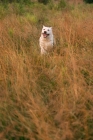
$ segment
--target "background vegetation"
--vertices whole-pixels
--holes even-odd
[[[67,2],[62,0],[57,2],[51,1],[46,5],[36,2],[26,3],[24,2],[20,3],[16,2],[8,3],[0,3],[0,140],[93,140],[93,15],[93,5],[86,4],[80,1],[79,3],[71,1]],[[56,45],[54,51],[50,54],[45,56],[41,56],[40,53],[39,43],[38,41],[40,36],[41,30],[43,25],[48,26],[52,26],[56,41]]]
[[[83,0],[87,3],[93,3],[93,0]]]

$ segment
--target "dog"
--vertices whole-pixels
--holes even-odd
[[[54,46],[55,42],[52,30],[52,27],[47,27],[43,25],[42,32],[41,30],[41,35],[39,41],[40,48],[41,50],[41,54],[46,54],[52,51]]]

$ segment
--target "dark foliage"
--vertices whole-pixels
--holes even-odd
[[[93,0],[83,0],[87,3],[93,3]]]
[[[50,1],[48,0],[38,0],[38,2],[45,4],[46,4]]]

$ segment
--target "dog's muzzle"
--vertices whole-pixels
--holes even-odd
[[[44,33],[42,33],[44,38],[45,38],[50,35],[46,33],[48,32],[44,31]]]

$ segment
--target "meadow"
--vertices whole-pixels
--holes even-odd
[[[82,2],[78,4],[76,3],[56,3],[58,4],[51,3],[44,5],[40,3],[34,2],[30,4],[10,3],[5,4],[0,3],[0,140],[93,140],[93,4],[86,4]],[[48,26],[52,26],[56,41],[56,45],[54,51],[48,55],[42,56],[40,54],[39,39],[41,31],[43,25]]]

